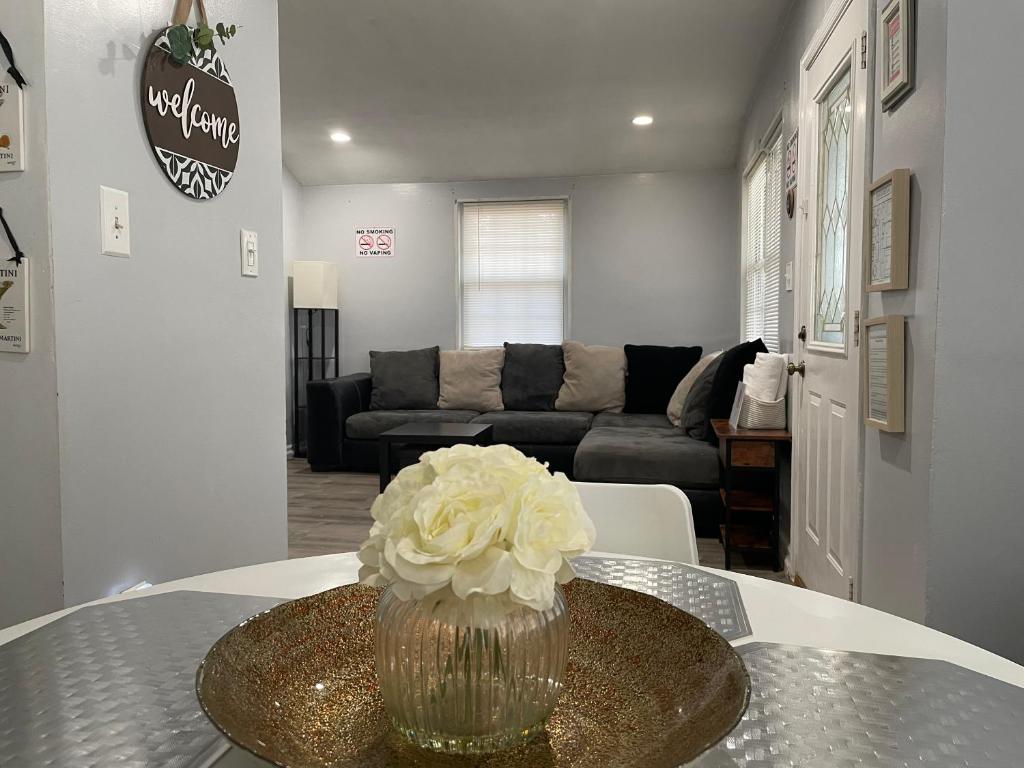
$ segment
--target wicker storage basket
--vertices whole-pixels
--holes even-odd
[[[744,394],[740,408],[738,423],[739,428],[754,429],[784,429],[786,425],[786,397],[781,398],[775,401],[761,401]]]

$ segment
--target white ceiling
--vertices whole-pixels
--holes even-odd
[[[284,159],[302,184],[472,180],[731,167],[735,164],[742,120],[762,64],[773,45],[790,0],[280,0],[280,55]],[[653,114],[655,125],[641,129],[630,124],[639,112]],[[338,145],[328,138],[332,128],[349,132],[352,142]]]

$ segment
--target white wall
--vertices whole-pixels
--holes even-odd
[[[929,522],[928,623],[1020,662],[1024,662],[1024,614],[1021,610],[1024,581],[1024,508],[1022,504],[1022,413],[1019,396],[1024,389],[1024,341],[1021,334],[1020,308],[1024,287],[1024,221],[1021,188],[1024,168],[1017,128],[1024,120],[1024,103],[1013,97],[1024,60],[1018,32],[1024,25],[1024,6],[1017,0],[995,0],[985,3],[950,3],[948,18],[948,61],[944,196],[935,378],[935,411],[931,517]]]
[[[899,167],[909,167],[914,173],[912,196],[912,242],[909,290],[866,296],[862,309],[866,317],[887,313],[907,315],[907,434],[891,435],[865,429],[863,549],[860,597],[864,603],[920,622],[926,619],[927,537],[934,373],[934,336],[939,256],[939,218],[942,210],[943,134],[945,103],[946,0],[925,0],[919,4],[917,46],[917,88],[896,111],[886,114],[876,107],[873,129],[873,178]],[[787,140],[798,125],[800,58],[829,6],[828,0],[798,0],[792,7],[783,32],[748,111],[740,160],[740,173],[780,109],[783,116],[783,135]],[[793,350],[793,293],[783,292],[780,301],[782,349]],[[782,263],[795,259],[796,220],[782,217]]]
[[[0,352],[0,423],[3,431],[0,446],[0,628],[63,606],[62,583],[56,376],[51,282],[52,274],[47,206],[45,85],[43,54],[43,0],[21,0],[17,3],[0,3],[0,27],[11,42],[19,68],[30,84],[25,91],[27,162],[24,173],[0,173],[0,205],[31,265],[31,352],[27,355]],[[12,257],[5,237],[0,232],[0,266]]]
[[[283,274],[277,11],[276,0],[223,0],[211,9],[217,18],[239,25],[239,35],[222,49],[238,96],[242,140],[235,179],[217,200],[199,203],[183,196],[164,178],[151,153],[141,121],[138,94],[143,54],[155,31],[166,24],[173,5],[165,0],[45,0],[52,243],[55,280],[65,598],[69,604],[115,592],[142,579],[156,581],[287,556],[282,292]],[[98,188],[103,183],[131,194],[132,259],[111,258],[99,255]],[[261,276],[257,280],[240,278],[239,230],[243,226],[260,234]]]
[[[455,238],[455,200],[460,199],[571,195],[572,255],[571,337],[590,343],[698,344],[712,350],[736,343],[739,333],[739,286],[737,252],[738,196],[732,171],[640,174],[487,182],[306,187],[303,191],[304,258],[335,261],[338,265],[341,303],[342,374],[368,370],[369,349],[405,349],[435,345],[450,348],[456,344],[457,256]],[[396,226],[397,254],[392,261],[354,258],[354,229],[359,226]]]

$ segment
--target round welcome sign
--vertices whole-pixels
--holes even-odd
[[[194,49],[187,63],[182,65],[173,61],[166,30],[157,37],[149,51],[143,69],[141,96],[143,120],[151,147],[165,174],[182,193],[197,200],[212,199],[222,192],[232,178],[236,166],[240,137],[238,108],[232,83],[226,68],[214,49]]]

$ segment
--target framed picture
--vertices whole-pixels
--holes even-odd
[[[883,110],[891,111],[913,88],[915,50],[914,45],[915,30],[914,21],[914,0],[889,0],[882,7],[879,17],[879,34],[881,61],[880,96]]]
[[[16,172],[25,170],[24,134],[25,130],[24,117],[24,95],[10,74],[0,71],[0,172]]]
[[[30,296],[29,283],[30,260],[25,258],[20,265],[7,261],[0,261],[0,352],[11,352],[25,354],[30,352]]]
[[[911,171],[907,169],[897,169],[875,181],[867,191],[864,245],[864,283],[866,292],[907,289],[909,284],[910,208],[910,185]]]
[[[905,317],[901,315],[892,315],[865,320],[863,329],[864,411],[865,424],[881,431],[899,433],[904,432],[905,366],[904,352],[905,332]]]

